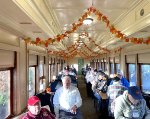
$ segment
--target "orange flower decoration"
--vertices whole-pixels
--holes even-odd
[[[51,92],[51,88],[46,88],[46,92],[49,93],[47,92]]]

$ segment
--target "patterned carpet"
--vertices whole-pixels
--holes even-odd
[[[99,117],[99,115],[95,110],[94,106],[94,102],[92,98],[87,97],[86,88],[86,86],[83,76],[79,76],[78,79],[78,86],[82,99],[83,103],[81,109],[81,111],[83,115],[84,119],[101,119],[97,117]]]

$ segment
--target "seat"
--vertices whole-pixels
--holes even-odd
[[[27,113],[23,113],[17,116],[11,118],[13,119],[22,119],[25,115]]]
[[[23,113],[17,116],[11,118],[14,119],[21,119],[25,116],[26,112]],[[44,105],[46,106],[42,106],[41,108],[45,108],[49,110],[50,111],[51,111],[49,105]]]
[[[54,107],[50,104],[52,104],[50,101],[50,100],[53,95],[52,95],[48,93],[43,92],[35,95],[40,99],[41,103],[41,106],[44,106],[49,105],[49,107],[52,113],[54,114]]]

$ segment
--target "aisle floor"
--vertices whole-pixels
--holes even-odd
[[[86,84],[85,84],[83,76],[79,76],[78,79],[78,86],[82,99],[83,103],[81,107],[81,111],[83,115],[84,119],[101,119],[97,117],[99,117],[99,113],[96,112],[94,108],[94,102],[92,98],[88,97],[87,96],[86,88]]]

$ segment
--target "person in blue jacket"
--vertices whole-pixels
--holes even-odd
[[[123,76],[121,72],[118,72],[117,74],[117,78],[118,76],[121,80],[122,85],[126,87],[127,88],[129,88],[130,84],[126,78],[124,77]],[[110,85],[112,85],[113,81],[111,81]]]

